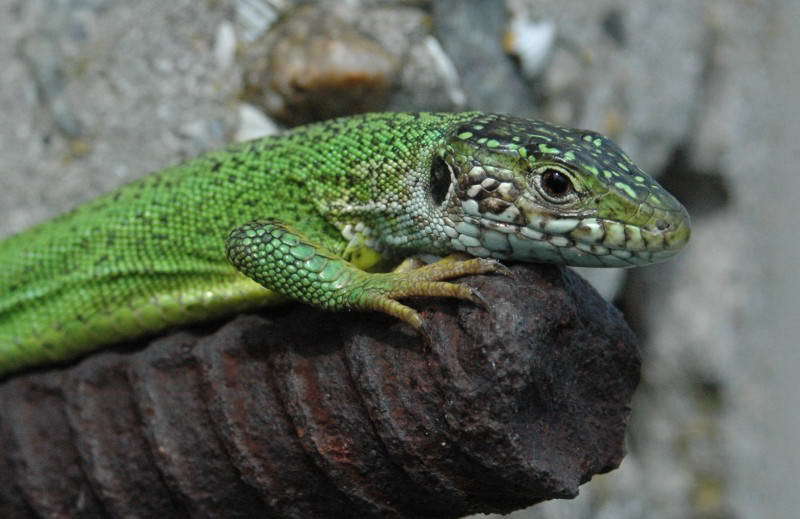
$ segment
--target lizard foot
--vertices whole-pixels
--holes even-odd
[[[290,226],[275,220],[262,220],[249,223],[231,232],[226,243],[226,250],[229,261],[240,271],[266,288],[300,301],[329,310],[360,310],[377,311],[397,317],[418,330],[422,329],[423,320],[416,310],[401,303],[397,299],[409,297],[450,297],[470,301],[485,308],[489,306],[476,289],[444,281],[471,274],[499,273],[510,276],[510,271],[496,260],[478,258],[462,259],[447,259],[411,270],[405,269],[387,273],[375,273],[365,272],[320,244],[312,242]]]

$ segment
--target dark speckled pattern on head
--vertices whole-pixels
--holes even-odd
[[[542,121],[487,113],[457,128],[457,137],[476,147],[518,154],[535,165],[536,161],[547,158],[578,166],[601,182],[633,199],[643,202],[660,204],[664,197],[673,198],[667,192],[640,169],[613,141],[595,131],[570,129]]]
[[[527,261],[547,261],[579,266],[633,266],[664,260],[675,254],[689,239],[689,215],[680,203],[634,163],[613,141],[593,131],[567,128],[541,121],[494,114],[480,114],[455,128],[448,147],[442,155],[455,172],[457,203],[449,207],[446,225],[458,231],[449,244],[473,255]],[[569,195],[559,201],[542,191],[543,174],[555,171],[569,180]]]

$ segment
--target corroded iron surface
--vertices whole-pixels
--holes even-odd
[[[110,351],[85,359],[77,365],[17,376],[0,385],[0,515],[4,517],[250,517],[256,514],[282,518],[394,517],[433,518],[459,517],[473,512],[506,512],[549,499],[575,496],[581,483],[620,464],[630,399],[639,379],[640,359],[635,339],[619,313],[573,272],[552,266],[513,267],[514,277],[478,276],[464,281],[480,290],[490,306],[489,310],[454,301],[411,301],[427,321],[428,346],[408,327],[377,315],[324,313],[303,306],[238,317],[218,328],[177,332],[132,351]]]

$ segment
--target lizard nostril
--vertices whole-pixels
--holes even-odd
[[[662,219],[658,219],[655,223],[658,230],[663,231],[668,230],[671,226],[671,224],[667,221]]]

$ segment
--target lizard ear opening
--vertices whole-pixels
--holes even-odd
[[[431,198],[436,206],[441,205],[445,200],[451,184],[452,176],[449,165],[442,158],[437,156],[433,160],[431,167],[430,186],[430,192]]]

